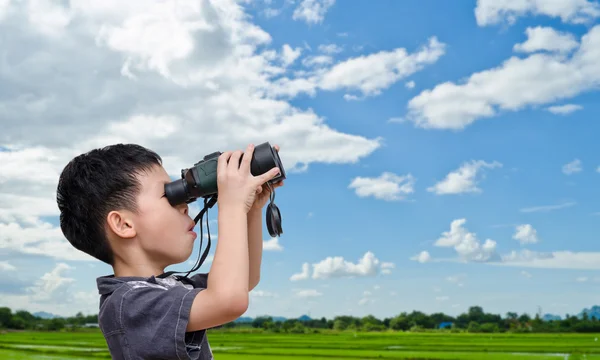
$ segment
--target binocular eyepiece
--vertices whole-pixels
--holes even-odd
[[[173,206],[183,203],[191,203],[195,201],[199,198],[218,197],[217,176],[218,157],[223,153],[217,151],[206,156],[190,168],[181,170],[181,179],[169,183],[165,185],[165,193],[169,203]],[[276,183],[286,178],[285,171],[277,151],[267,141],[255,147],[251,161],[251,173],[255,176],[262,175],[277,166],[280,170],[280,174],[274,178],[268,181],[269,185]],[[271,196],[271,202],[268,206],[267,211],[267,224],[270,234],[274,237],[282,233],[281,226],[281,219],[279,211],[277,207],[274,203],[274,193],[272,189]]]

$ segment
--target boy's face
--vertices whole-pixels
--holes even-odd
[[[172,181],[162,166],[155,166],[152,171],[139,176],[141,187],[138,197],[138,213],[133,215],[136,236],[148,259],[158,264],[167,266],[185,261],[192,253],[194,241],[197,236],[192,230],[195,225],[192,218],[188,214],[188,205],[184,203],[175,207],[171,206],[164,194],[164,185]]]

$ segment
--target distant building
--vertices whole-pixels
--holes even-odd
[[[451,322],[443,322],[439,324],[439,329],[448,328],[452,328],[453,323]]]

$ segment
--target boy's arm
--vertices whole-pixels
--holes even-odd
[[[248,239],[249,261],[249,291],[255,288],[258,284],[260,280],[262,255],[263,251],[263,242],[262,219],[262,212],[260,208],[252,208],[248,214]]]
[[[193,331],[205,329],[221,325],[232,321],[244,314],[248,307],[249,263],[247,216],[245,210],[241,207],[220,208],[218,213],[219,229],[219,238],[207,283],[207,288],[196,295],[192,305],[186,331]]]

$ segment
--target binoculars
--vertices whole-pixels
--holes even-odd
[[[181,169],[181,179],[165,184],[165,193],[169,203],[173,206],[183,203],[191,203],[195,201],[199,198],[207,198],[212,197],[216,199],[218,195],[217,176],[218,157],[223,153],[218,151],[210,154],[205,155],[203,159],[196,163],[191,168]],[[278,153],[267,141],[255,147],[251,161],[251,173],[255,176],[262,175],[277,166],[280,170],[280,174],[274,178],[268,181],[268,186],[286,179],[285,171]],[[267,208],[267,214],[266,219],[269,232],[272,237],[278,236],[282,233],[281,222],[281,216],[278,208],[274,203],[274,192],[272,188],[271,195],[271,201]]]

